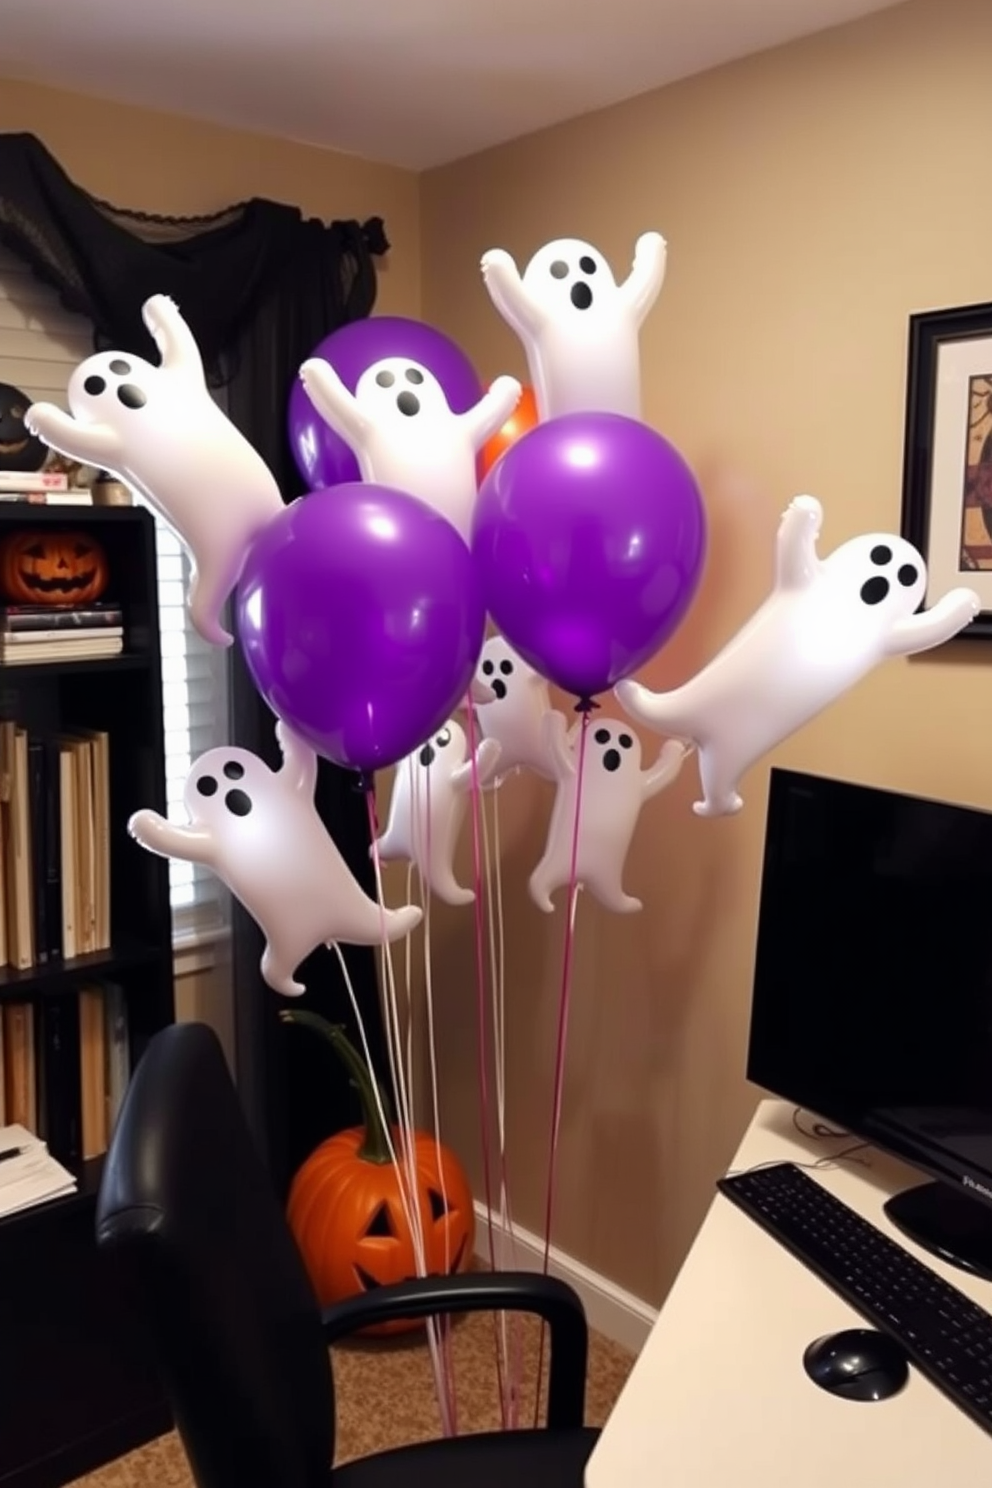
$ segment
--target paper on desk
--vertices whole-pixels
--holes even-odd
[[[76,1191],[76,1178],[49,1154],[45,1143],[22,1126],[16,1124],[0,1128],[0,1154],[17,1148],[20,1155],[0,1161],[0,1216],[4,1216],[46,1201]]]

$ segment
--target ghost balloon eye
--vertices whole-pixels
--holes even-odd
[[[376,374],[375,381],[378,386],[385,388],[392,387],[395,381],[395,377],[393,373],[385,369]]]
[[[611,736],[609,730],[601,727],[595,731],[594,738],[596,743],[601,744],[605,744],[609,743]]]
[[[513,664],[510,660],[506,659],[500,663],[500,671],[505,676],[511,675],[513,671]]]
[[[216,794],[218,787],[218,782],[212,775],[205,775],[196,781],[196,789],[199,794],[205,797],[210,797]]]
[[[86,393],[92,396],[98,396],[106,390],[106,383],[105,379],[97,375],[90,375],[85,380],[83,386]]]
[[[417,367],[411,367],[406,370],[405,376],[407,381],[415,385],[421,385],[424,381],[424,375]]]
[[[491,660],[487,659],[483,661],[481,669],[484,675],[489,676],[493,674],[495,669],[494,664]]]
[[[583,273],[590,275],[596,272],[597,265],[594,259],[587,255],[583,255],[579,261],[579,267]]]
[[[446,747],[451,741],[451,730],[446,728],[440,731],[436,737],[436,741],[439,747]]]
[[[245,774],[244,766],[238,761],[232,760],[225,763],[223,767],[223,772],[226,778],[234,780],[241,779]]]
[[[633,742],[631,735],[622,732],[618,737],[618,742],[621,748],[626,749],[631,749]]]
[[[566,278],[569,272],[567,263],[562,260],[554,260],[550,266],[549,272],[553,278],[560,280]]]

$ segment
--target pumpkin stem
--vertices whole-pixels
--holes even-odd
[[[376,1098],[376,1091],[387,1122],[392,1126],[392,1114],[389,1100],[364,1059],[354,1047],[341,1025],[333,1024],[318,1014],[302,1011],[280,1011],[280,1020],[307,1027],[327,1040],[348,1072],[351,1084],[358,1093],[365,1133],[357,1155],[361,1160],[384,1165],[392,1161],[387,1134]]]

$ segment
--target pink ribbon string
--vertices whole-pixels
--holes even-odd
[[[542,1271],[547,1275],[549,1265],[566,1048],[573,958],[575,912],[579,887],[577,880],[577,866],[587,733],[591,714],[588,707],[582,711],[578,753],[575,809],[572,831],[566,922],[564,940],[555,1062],[551,1128],[547,1177]],[[534,1419],[535,1429],[539,1424],[545,1337],[545,1326],[543,1320],[540,1329]]]

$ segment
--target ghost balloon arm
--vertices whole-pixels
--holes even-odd
[[[312,800],[316,785],[318,765],[316,752],[280,720],[276,726],[276,736],[283,759],[282,773],[294,791]]]
[[[353,449],[363,441],[367,430],[367,422],[361,413],[356,399],[330,364],[319,358],[311,358],[300,367],[300,377],[306,391],[317,412],[331,428]]]
[[[657,298],[664,280],[667,261],[667,244],[662,235],[656,232],[642,234],[637,240],[631,271],[621,287],[621,294],[633,313],[638,325],[643,322]]]
[[[540,320],[540,309],[523,282],[511,255],[502,248],[486,251],[481,260],[481,269],[486,288],[497,311],[507,324],[519,334],[536,330]]]
[[[946,594],[929,609],[894,623],[886,637],[885,648],[889,656],[911,655],[943,644],[951,639],[973,620],[980,610],[980,600],[975,592],[966,588],[956,588]]]
[[[471,760],[460,766],[452,775],[452,785],[457,789],[468,789],[472,784],[474,778],[480,790],[485,788],[495,776],[501,751],[501,745],[496,739],[486,738],[481,741],[475,750],[474,765]]]
[[[108,426],[97,424],[83,424],[53,404],[40,402],[30,405],[24,418],[25,427],[51,448],[72,459],[104,468],[120,453],[119,439],[115,431]]]
[[[518,380],[509,376],[501,376],[496,379],[488,390],[475,406],[459,417],[469,436],[472,446],[476,451],[505,424],[516,408],[522,394],[522,387]]]
[[[549,764],[556,778],[564,780],[576,773],[576,763],[568,742],[568,730],[565,716],[556,710],[550,710],[541,721],[542,735]]]
[[[822,525],[822,506],[813,496],[803,495],[795,498],[783,514],[778,529],[776,551],[776,588],[794,590],[804,588],[811,582],[818,568],[817,542]]]
[[[686,759],[692,751],[692,747],[678,740],[669,740],[664,744],[656,761],[648,770],[642,773],[642,791],[643,799],[649,799],[668,787],[678,776]]]
[[[200,383],[205,381],[201,355],[196,340],[174,301],[167,295],[154,295],[141,306],[143,320],[159,351],[163,368],[169,371],[183,373]]]
[[[155,811],[145,809],[133,814],[128,823],[129,834],[145,849],[161,856],[213,867],[214,852],[212,836],[201,828],[170,822]]]

